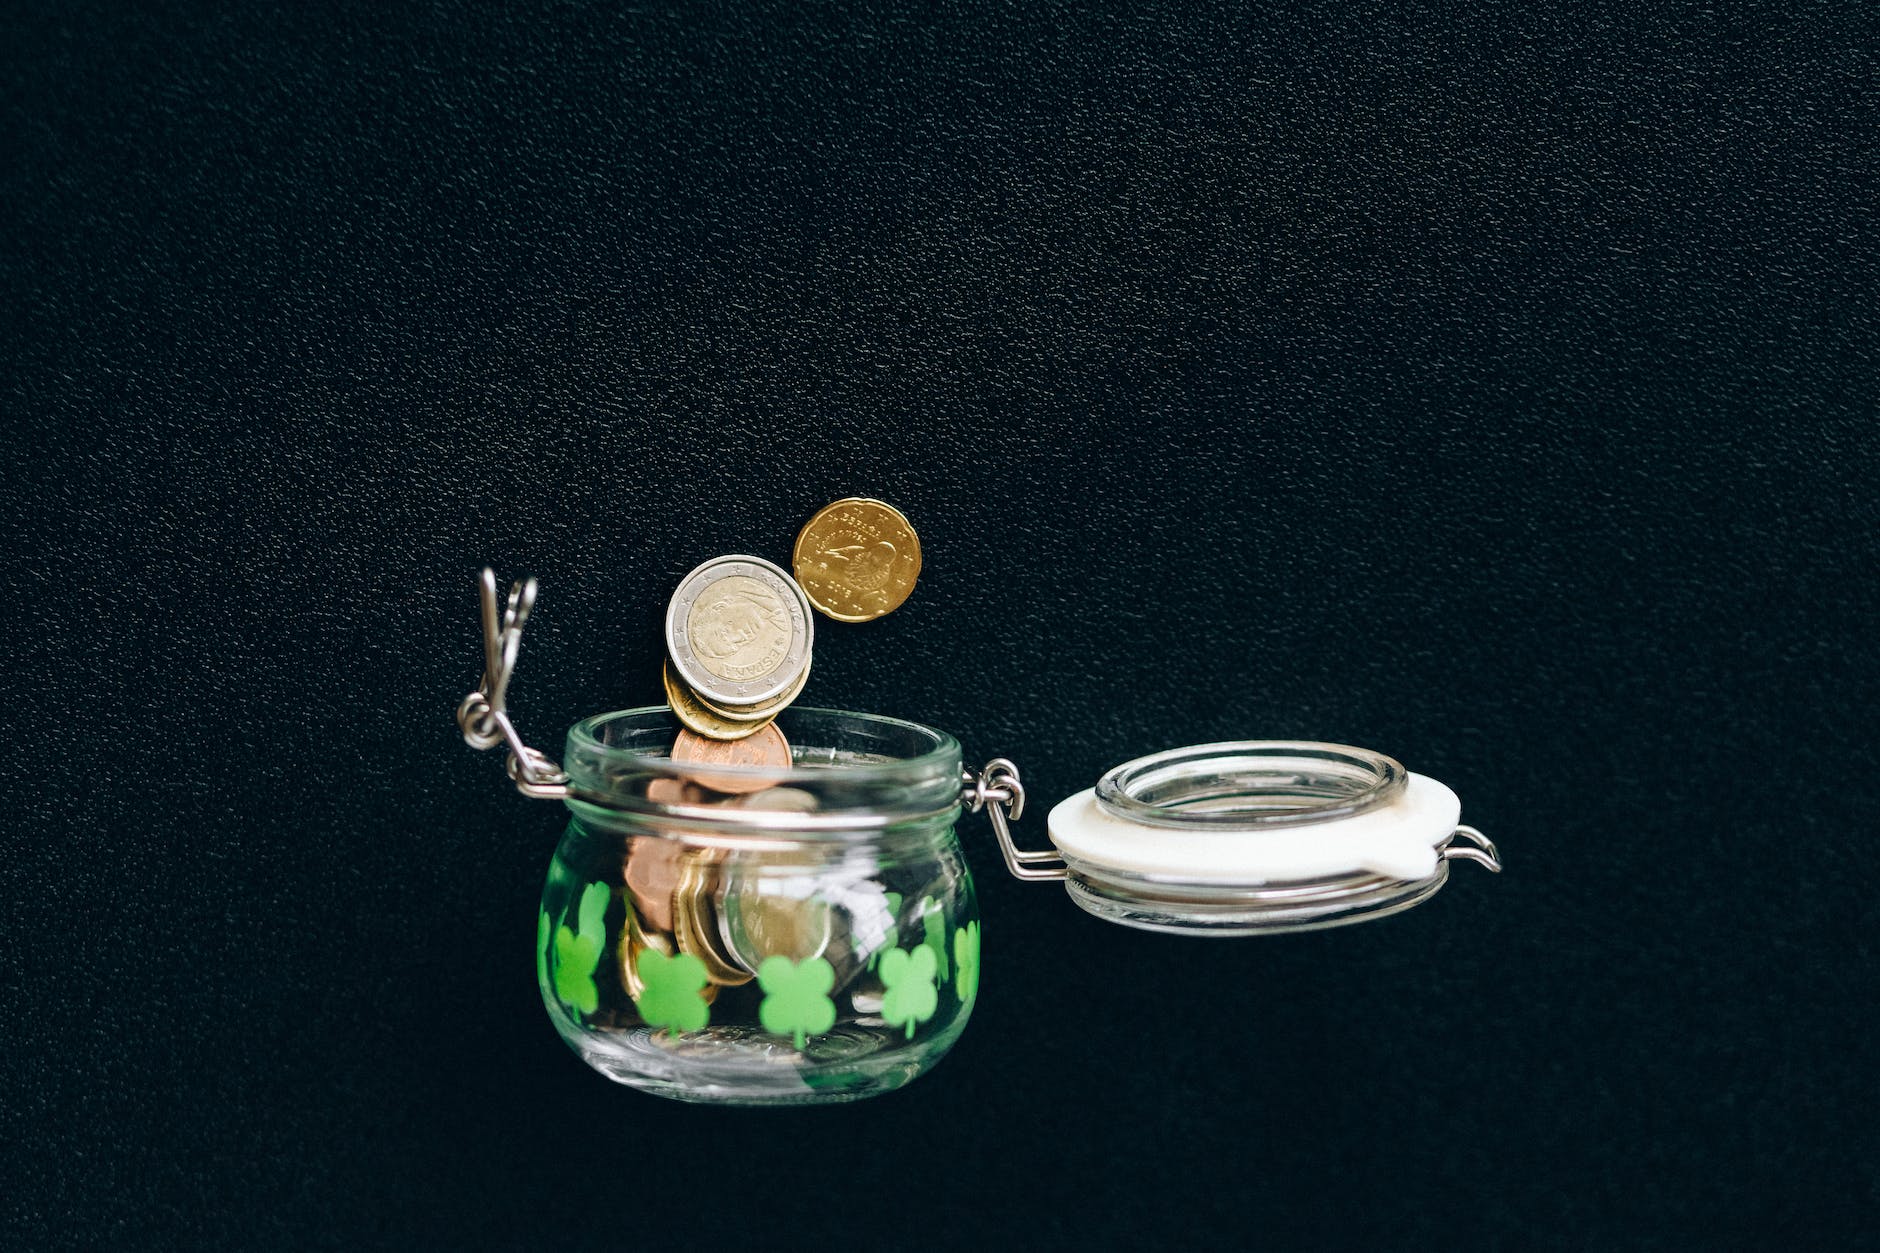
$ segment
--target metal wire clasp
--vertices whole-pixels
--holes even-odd
[[[1459,860],[1473,861],[1485,867],[1491,872],[1500,873],[1503,868],[1496,845],[1478,829],[1465,825],[1459,825],[1451,835],[1439,848],[1439,855],[1444,861]],[[1457,839],[1465,840],[1466,844],[1456,844]]]
[[[1064,880],[1068,872],[1061,864],[1052,868],[1033,868],[1036,863],[1061,861],[1056,853],[1049,851],[1026,852],[1016,848],[1008,823],[1022,816],[1026,795],[1016,766],[1008,759],[998,758],[991,761],[976,775],[969,770],[962,772],[962,803],[972,812],[987,811],[1008,869],[1017,878],[1028,881]]]
[[[519,652],[522,631],[535,601],[537,586],[535,578],[512,584],[506,606],[499,612],[494,571],[485,567],[479,581],[486,667],[480,686],[462,699],[455,716],[466,743],[479,750],[507,744],[507,771],[521,793],[536,798],[560,798],[567,795],[567,775],[543,753],[525,745],[506,711],[506,694]]]

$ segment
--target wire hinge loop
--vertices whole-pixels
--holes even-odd
[[[1028,881],[1064,880],[1069,872],[1061,865],[1049,868],[1037,868],[1037,863],[1061,861],[1054,851],[1021,851],[1016,847],[1008,822],[1021,818],[1025,803],[1025,792],[1016,766],[1009,759],[998,758],[991,761],[976,775],[969,770],[962,773],[962,802],[970,812],[987,811],[1009,871],[1017,878]]]

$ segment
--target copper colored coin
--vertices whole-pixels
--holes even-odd
[[[682,847],[674,840],[648,836],[631,839],[629,843],[623,881],[631,894],[635,913],[653,930],[667,932],[673,929],[673,897],[682,876]]]
[[[645,793],[648,801],[664,806],[695,805],[710,803],[706,791],[693,782],[678,778],[657,778],[648,782]]]
[[[712,740],[688,730],[680,730],[671,750],[671,760],[685,765],[742,767],[787,770],[793,763],[790,747],[782,732],[772,722],[752,735],[736,740]],[[730,773],[688,769],[687,774],[701,785],[723,793],[742,794],[761,790],[772,785],[776,780]]]

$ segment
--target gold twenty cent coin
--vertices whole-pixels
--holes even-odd
[[[738,986],[751,981],[753,973],[738,966],[719,948],[719,929],[714,904],[717,854],[706,850],[687,850],[685,865],[673,898],[674,936],[679,951],[697,957],[705,968],[709,982],[716,986]]]
[[[914,586],[922,564],[918,536],[904,515],[886,503],[870,498],[853,497],[836,501],[819,510],[799,532],[792,555],[795,578],[815,608],[832,619],[845,622],[864,622],[884,615],[904,603]]]
[[[637,1000],[645,994],[646,986],[639,976],[640,955],[649,950],[656,951],[667,957],[673,956],[677,950],[673,936],[669,933],[647,928],[637,916],[629,899],[625,916],[625,932],[618,949],[618,955],[622,985],[630,997]],[[719,985],[709,984],[699,992],[700,998],[709,1003],[715,999]]]

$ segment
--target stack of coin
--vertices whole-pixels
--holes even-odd
[[[669,704],[687,730],[704,739],[726,744],[759,737],[800,693],[809,676],[814,631],[809,600],[793,578],[774,564],[754,556],[732,555],[712,559],[695,568],[680,583],[669,604],[666,617],[667,658],[663,677]],[[782,762],[771,763],[776,740],[770,740],[763,752],[726,753],[725,763],[789,765],[787,753]]]
[[[850,497],[820,509],[797,537],[793,559],[797,577],[754,555],[728,555],[707,561],[684,576],[669,604],[665,621],[667,654],[662,676],[668,703],[682,726],[668,755],[685,773],[649,782],[646,798],[658,804],[804,812],[817,808],[816,794],[801,788],[773,786],[739,767],[790,768],[791,747],[774,720],[804,689],[812,661],[813,608],[838,621],[863,622],[889,612],[906,600],[921,566],[918,541],[904,516],[880,501]],[[633,840],[623,872],[630,899],[629,943],[622,948],[623,983],[638,995],[637,955],[647,950],[688,953],[702,961],[711,994],[749,982],[764,958],[778,954],[798,961],[838,953],[834,904],[822,898],[813,859],[798,869],[787,852],[754,860],[659,837]]]
[[[680,950],[698,957],[704,967],[709,984],[716,987],[737,986],[750,982],[755,974],[755,967],[745,968],[737,964],[734,957],[726,952],[721,940],[716,890],[723,852],[713,849],[687,849],[685,865],[673,898],[675,939]]]

